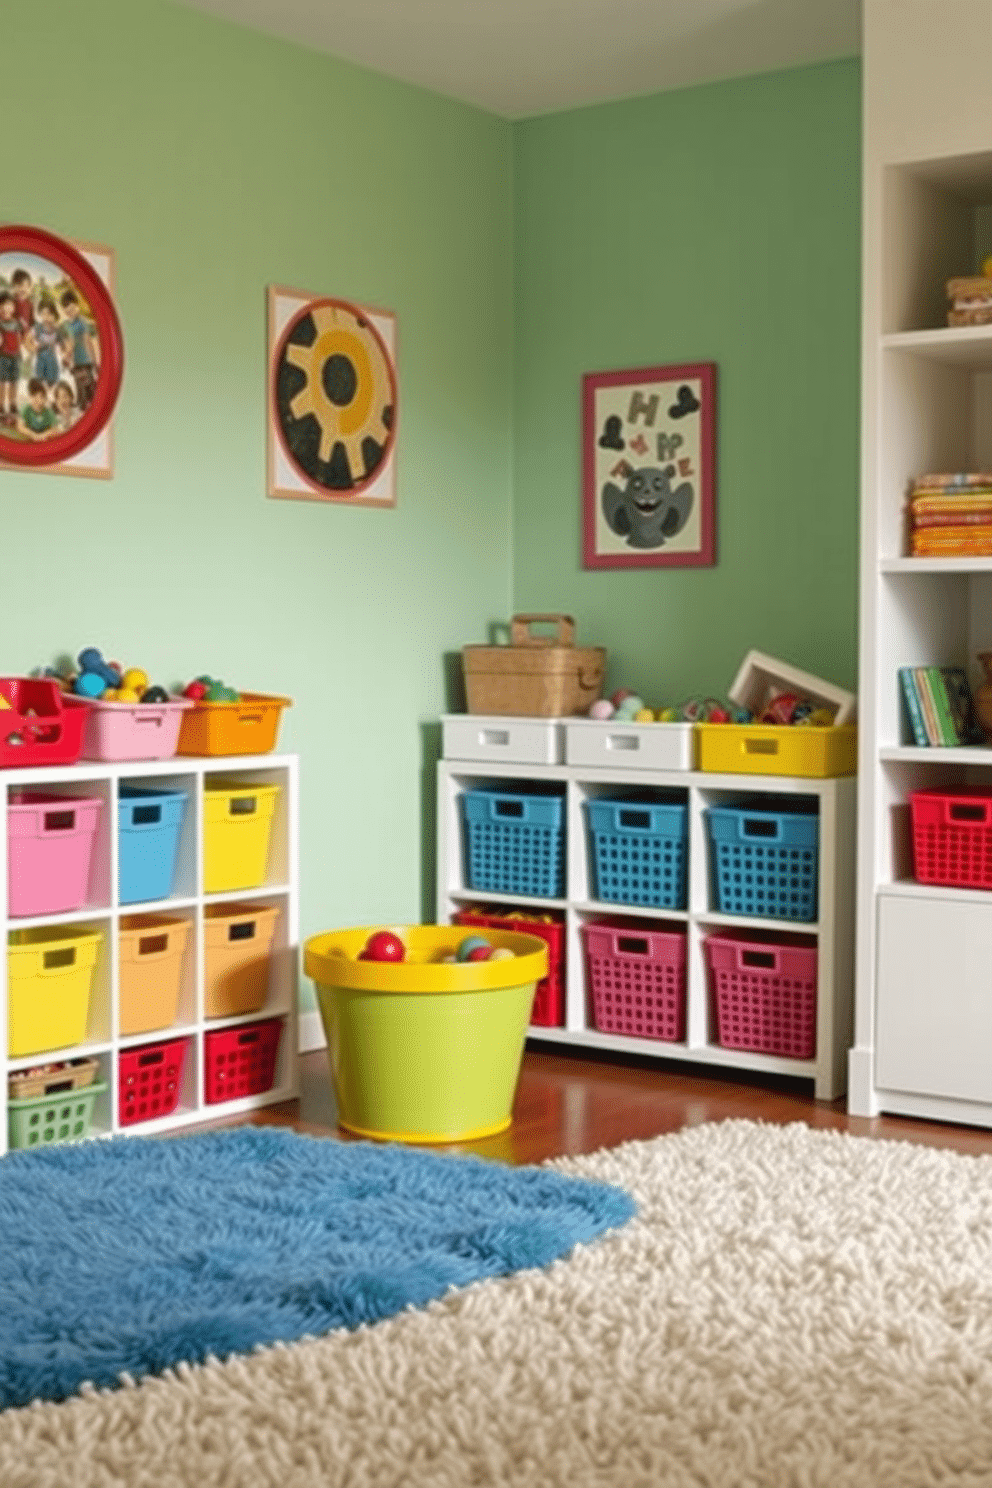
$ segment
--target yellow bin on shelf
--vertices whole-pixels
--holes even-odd
[[[470,1141],[504,1131],[509,1125],[536,985],[548,972],[548,944],[537,936],[487,929],[484,937],[494,946],[512,950],[513,959],[444,965],[439,958],[454,951],[469,932],[462,926],[399,927],[408,952],[400,964],[356,960],[375,926],[319,934],[305,942],[305,972],[313,979],[326,1035],[340,1126],[360,1135],[385,1140],[424,1143]]]
[[[8,1055],[16,1057],[75,1045],[85,1040],[92,982],[102,934],[67,926],[28,928],[11,933],[8,944]]]
[[[204,892],[211,893],[259,887],[266,881],[269,849],[274,815],[281,787],[275,784],[255,784],[218,779],[204,788],[204,845],[203,850]]]

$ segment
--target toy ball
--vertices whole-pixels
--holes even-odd
[[[711,723],[728,723],[730,720],[730,712],[720,704],[713,704],[709,708],[707,721]]]
[[[618,709],[623,702],[629,697],[633,695],[630,689],[619,689],[611,696],[610,700],[614,709]]]
[[[125,688],[141,693],[150,686],[147,674],[139,668],[129,668],[124,674],[121,680],[121,685]]]
[[[680,711],[683,720],[694,723],[704,721],[706,708],[705,700],[697,698],[689,698],[682,705]]]
[[[140,702],[140,695],[137,689],[121,687],[117,692],[117,701],[132,704]]]
[[[650,708],[644,707],[635,713],[633,721],[636,723],[650,723],[655,721],[655,717],[654,713]]]
[[[667,706],[657,711],[657,721],[662,722],[675,722],[681,720],[681,710],[677,707]]]
[[[514,959],[514,952],[507,947],[498,947],[493,950],[489,958],[492,961],[500,961],[510,959]]]
[[[593,719],[604,721],[612,717],[614,713],[614,706],[611,701],[601,698],[594,702],[590,707],[588,711],[588,716]]]
[[[73,682],[73,692],[78,695],[91,698],[100,698],[104,693],[106,686],[106,682],[103,676],[91,671],[82,671]]]
[[[467,963],[481,962],[490,960],[492,956],[492,948],[488,944],[474,947],[463,960]]]
[[[819,708],[812,711],[804,718],[797,721],[803,725],[815,727],[829,727],[833,725],[834,715],[829,708]]]
[[[168,694],[161,686],[152,686],[145,689],[140,696],[141,703],[164,703],[168,701]]]
[[[774,696],[761,714],[761,722],[774,725],[787,725],[791,723],[796,709],[801,701],[797,694],[785,692]]]
[[[388,962],[402,962],[405,958],[405,947],[402,940],[393,931],[383,930],[374,933],[369,937],[357,960],[365,961]]]
[[[462,940],[457,949],[456,953],[458,961],[465,962],[471,958],[472,952],[481,948],[486,951],[487,958],[492,949],[488,941],[479,936],[469,936]]]
[[[196,701],[202,700],[206,696],[207,690],[207,685],[200,680],[196,680],[187,685],[183,695],[187,698]]]
[[[741,706],[742,707],[734,707],[731,711],[731,721],[739,725],[748,724],[753,722],[753,713],[749,708]]]
[[[628,694],[617,708],[614,717],[617,721],[632,721],[638,712],[644,709],[645,705],[644,700],[635,694]]]

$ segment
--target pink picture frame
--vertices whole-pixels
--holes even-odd
[[[583,564],[586,569],[711,566],[716,563],[715,495],[716,363],[707,362],[592,373],[583,376],[582,426],[583,458]]]

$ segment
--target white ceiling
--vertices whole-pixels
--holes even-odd
[[[183,0],[186,4],[265,33],[285,38],[513,119],[701,83],[855,55],[861,51],[861,0]]]

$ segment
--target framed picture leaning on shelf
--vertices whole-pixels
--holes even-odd
[[[715,430],[716,364],[697,363],[588,374],[583,377],[583,557],[585,568],[710,566],[715,563]]]

